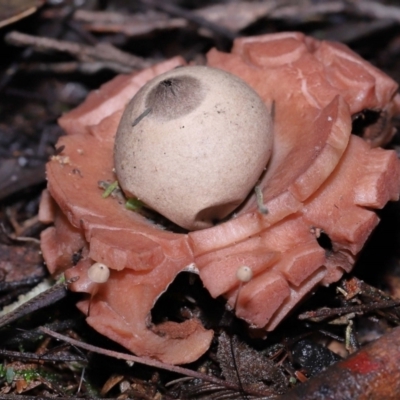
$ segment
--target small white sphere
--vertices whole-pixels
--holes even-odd
[[[222,70],[203,66],[180,67],[157,77],[141,88],[125,109],[116,136],[114,154],[115,168],[120,186],[128,197],[136,197],[146,205],[182,227],[191,230],[207,228],[227,216],[244,201],[262,174],[271,155],[273,139],[272,118],[270,112],[258,94],[240,78]]]
[[[88,269],[87,273],[90,280],[96,283],[104,283],[108,280],[110,275],[110,271],[108,267],[104,264],[102,263],[96,262]]]
[[[239,281],[243,282],[247,282],[251,280],[253,276],[253,273],[250,267],[246,266],[243,266],[239,267],[236,273],[236,276]]]

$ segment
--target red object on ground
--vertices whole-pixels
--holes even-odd
[[[372,210],[381,208],[390,200],[398,199],[400,188],[400,164],[394,152],[371,146],[389,139],[393,131],[389,121],[400,109],[400,102],[395,82],[341,44],[318,41],[298,33],[281,33],[236,40],[232,52],[228,54],[212,50],[208,55],[208,64],[238,75],[256,90],[269,107],[274,103],[274,151],[261,185],[267,214],[259,213],[255,196],[250,196],[230,220],[208,229],[182,234],[166,231],[139,214],[125,209],[123,202],[111,197],[103,199],[97,181],[114,181],[113,164],[113,141],[124,106],[143,84],[154,76],[185,63],[178,57],[131,76],[119,76],[91,94],[83,104],[59,119],[67,135],[59,140],[58,146],[66,146],[47,166],[48,189],[57,206],[45,212],[52,199],[44,198],[42,214],[47,221],[54,214],[54,225],[42,233],[42,251],[51,273],[65,271],[68,278],[79,275],[80,280],[71,285],[71,290],[89,293],[88,299],[78,303],[79,308],[88,315],[87,320],[95,329],[139,355],[151,357],[170,363],[186,363],[196,359],[208,349],[213,333],[204,329],[196,318],[182,323],[167,322],[154,326],[151,321],[150,312],[154,304],[179,272],[185,270],[198,271],[205,286],[215,298],[221,294],[234,306],[239,284],[235,272],[244,264],[252,269],[254,278],[242,285],[235,312],[253,327],[272,330],[302,298],[320,284],[326,285],[338,280],[345,271],[350,271],[360,250],[379,220]],[[367,140],[351,135],[352,118],[366,109],[378,111],[382,118],[364,132]],[[87,269],[95,262],[102,262],[111,269],[110,280],[104,284],[94,284],[87,276]],[[321,248],[317,239],[322,232],[329,237],[331,248]],[[73,267],[72,254],[80,252],[81,260]]]

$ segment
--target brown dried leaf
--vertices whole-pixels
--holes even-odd
[[[118,384],[124,379],[124,375],[113,375],[109,377],[109,378],[104,384],[100,392],[101,397],[102,396],[105,396],[114,386]]]
[[[227,380],[243,387],[245,391],[253,392],[255,391],[266,394],[283,394],[287,386],[287,381],[285,376],[281,370],[269,359],[257,351],[248,346],[246,343],[240,342],[236,336],[230,337],[224,331],[219,338],[219,344],[217,354],[218,359],[222,373]]]
[[[2,256],[0,262],[0,291],[9,289],[18,286],[18,282],[28,285],[36,282],[44,276],[45,272],[42,263],[42,258],[39,253],[37,248],[26,246],[11,246],[0,244],[0,252]]]

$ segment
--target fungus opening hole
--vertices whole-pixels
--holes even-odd
[[[333,250],[333,246],[332,241],[328,235],[324,232],[322,230],[318,238],[317,236],[317,241],[319,245],[320,246],[324,249],[328,251],[332,251]]]
[[[376,124],[380,120],[381,116],[381,112],[379,111],[365,109],[360,112],[353,115],[352,118],[352,134],[359,136],[363,135],[364,131],[367,127]]]
[[[160,119],[166,122],[167,121],[181,117],[195,110],[202,102],[206,96],[206,92],[201,83],[198,79],[188,75],[165,79],[160,82],[151,89],[146,98],[145,105],[145,109],[152,109],[151,116],[153,118]]]
[[[161,84],[166,87],[169,87],[173,86],[173,81],[171,79],[167,79],[163,81],[159,84]]]

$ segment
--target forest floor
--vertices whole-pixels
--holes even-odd
[[[40,254],[40,232],[46,227],[38,221],[38,209],[41,193],[46,186],[45,164],[55,152],[57,139],[64,133],[56,123],[59,116],[80,104],[89,93],[118,74],[138,70],[180,54],[187,61],[203,63],[210,48],[229,51],[235,37],[287,31],[299,31],[316,38],[342,42],[400,83],[400,10],[395,1],[329,1],[307,0],[224,1],[176,0],[172,1],[144,0],[129,3],[121,0],[65,1],[49,0],[45,5],[42,0],[0,1],[0,202],[0,307],[7,306],[49,277]],[[237,390],[169,370],[132,363],[55,340],[41,331],[44,326],[69,337],[105,349],[127,352],[89,327],[75,305],[79,295],[69,292],[60,284],[15,312],[0,315],[0,398],[44,398],[225,399],[276,398],[315,375],[333,362],[354,352],[397,326],[400,321],[400,307],[387,308],[392,299],[400,299],[400,203],[391,203],[378,213],[382,221],[366,245],[353,271],[330,288],[320,288],[265,340],[250,339],[242,323],[230,315],[220,327],[219,339],[201,359],[186,368],[237,384]],[[323,307],[340,308],[347,318],[338,319],[338,313],[329,314],[329,321],[298,320],[299,314]],[[363,287],[356,296],[358,304],[366,306],[354,313],[337,288],[349,287],[349,283]],[[245,392],[249,371],[266,370],[259,395]],[[225,312],[222,301],[206,298],[208,307]],[[397,133],[388,147],[400,152],[400,137]],[[122,52],[100,51],[98,46],[105,43]],[[197,297],[208,297],[201,285],[197,281]],[[239,367],[232,359],[236,354],[243,361]],[[184,284],[183,280],[171,286],[169,292]],[[394,126],[400,127],[400,118],[394,121]],[[233,4],[242,7],[239,14]],[[339,393],[336,398],[347,398]]]

